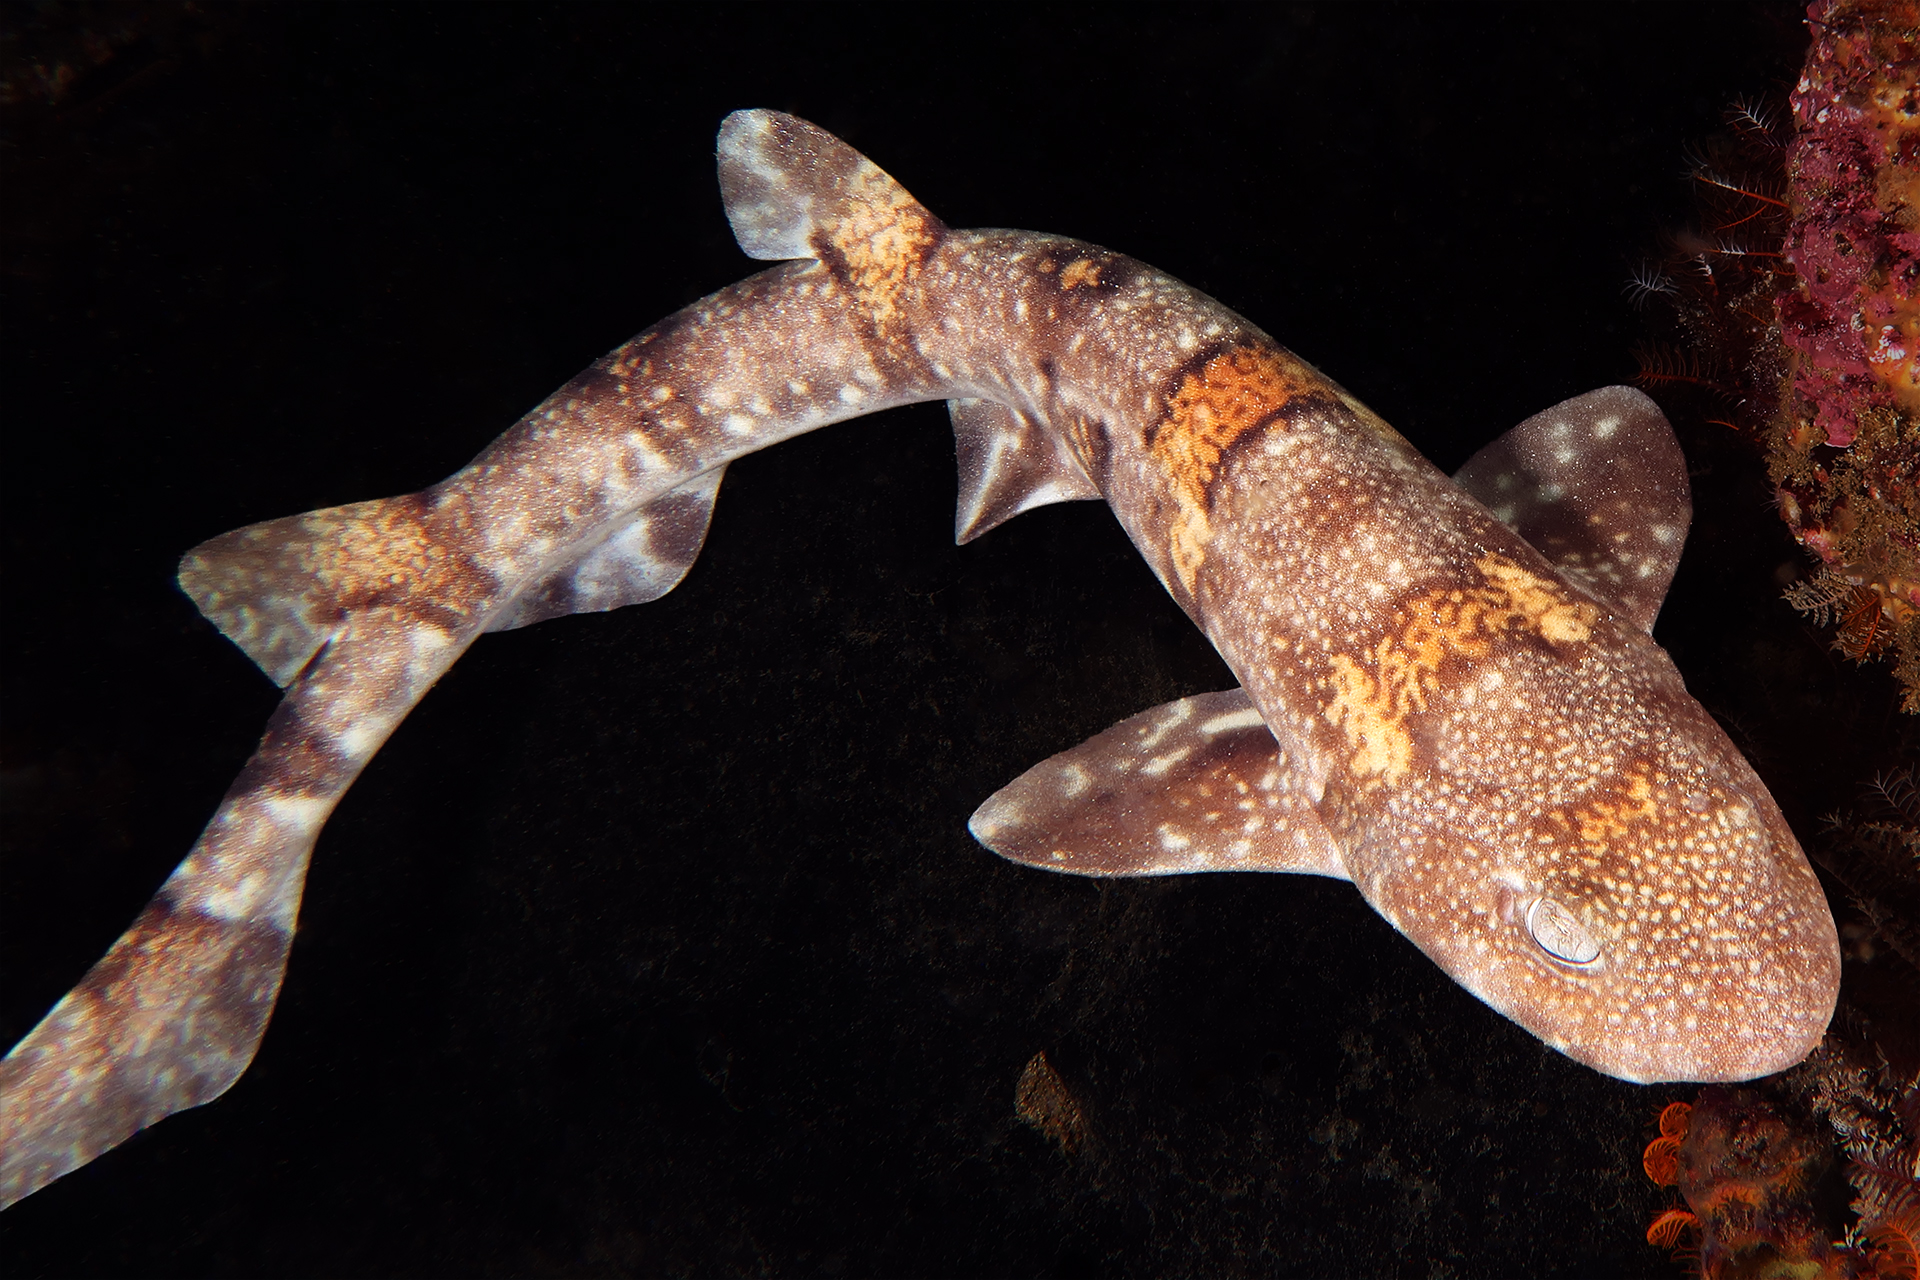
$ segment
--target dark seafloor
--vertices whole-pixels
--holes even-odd
[[[734,464],[690,578],[659,603],[482,639],[380,753],[321,838],[280,1007],[252,1070],[218,1103],[171,1119],[0,1216],[0,1272],[8,1275],[1678,1276],[1642,1232],[1667,1199],[1638,1168],[1656,1110],[1691,1088],[1627,1086],[1556,1055],[1458,989],[1339,882],[1277,875],[1092,883],[1004,864],[966,835],[970,809],[1025,767],[1150,704],[1231,681],[1096,503],[1043,509],[956,550],[951,436],[937,405],[824,430]],[[240,523],[417,488],[444,476],[590,360],[668,312],[757,268],[733,247],[712,176],[715,126],[743,105],[792,110],[849,139],[954,226],[1009,225],[1071,234],[1131,253],[1223,299],[1354,390],[1446,468],[1529,413],[1634,372],[1627,272],[1690,216],[1682,157],[1736,95],[1783,94],[1805,45],[1794,4],[1450,7],[121,7],[4,4],[0,53],[76,67],[68,92],[0,107],[0,434],[0,800],[0,1030],[10,1044],[88,968],[187,848],[251,748],[276,693],[171,585],[180,552]],[[1678,422],[1693,464],[1697,523],[1657,635],[1764,775],[1803,838],[1914,742],[1884,672],[1848,666],[1779,599],[1778,569],[1797,562],[1752,453],[1722,428]],[[1044,1049],[1093,1129],[1072,1158],[1014,1116],[1015,1079]]]

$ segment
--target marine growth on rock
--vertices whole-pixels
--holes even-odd
[[[1787,159],[1785,258],[1792,270],[1777,298],[1778,322],[1787,375],[1777,412],[1763,433],[1782,519],[1822,567],[1788,595],[1796,606],[1839,628],[1835,644],[1856,660],[1891,654],[1909,712],[1920,713],[1920,297],[1920,7],[1909,0],[1823,0],[1808,9],[1813,44],[1790,100],[1795,131]]]

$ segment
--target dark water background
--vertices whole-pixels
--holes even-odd
[[[1101,885],[1002,864],[967,838],[966,814],[1024,767],[1148,705],[1231,681],[1095,503],[1049,508],[955,549],[951,434],[937,405],[833,428],[734,464],[706,551],[681,589],[656,604],[483,639],[397,732],[321,837],[284,995],[257,1063],[224,1100],[168,1121],[0,1217],[0,1266],[9,1276],[459,1274],[1677,1276],[1644,1227],[1667,1200],[1638,1170],[1657,1108],[1691,1090],[1623,1085],[1557,1056],[1456,988],[1340,883],[1297,877],[1211,877]],[[134,38],[55,106],[28,101],[0,112],[6,342],[0,352],[1,626],[0,1033],[16,1039],[101,953],[189,845],[252,746],[275,692],[171,587],[180,552],[240,523],[417,488],[445,475],[586,363],[662,315],[755,269],[731,244],[712,175],[712,133],[727,110],[766,105],[805,115],[867,152],[949,223],[1057,230],[1131,253],[1223,299],[1354,390],[1445,467],[1549,403],[1634,373],[1626,274],[1691,213],[1682,157],[1736,95],[1785,95],[1805,42],[1793,4],[1468,7],[142,7]],[[1796,562],[1752,456],[1722,428],[1678,423],[1694,467],[1698,521],[1658,635],[1807,835],[1910,739],[1885,676],[1841,665],[1778,599],[1777,570]],[[1013,1117],[1015,1078],[1044,1049],[1087,1111],[1094,1143],[1072,1160]],[[128,10],[4,6],[29,51]]]

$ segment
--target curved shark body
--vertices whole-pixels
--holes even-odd
[[[0,1205],[26,1195],[167,1115],[218,1097],[252,1060],[280,985],[311,847],[346,786],[431,685],[481,633],[658,598],[678,583],[698,553],[727,462],[812,428],[909,402],[948,399],[957,435],[961,542],[1046,502],[1104,498],[1165,587],[1221,652],[1241,686],[1152,709],[1031,770],[981,806],[970,826],[990,849],[1036,867],[1105,877],[1224,870],[1292,871],[1350,879],[1383,916],[1479,998],[1568,1055],[1625,1080],[1737,1080],[1791,1066],[1819,1040],[1835,1003],[1840,955],[1826,901],[1776,805],[1649,636],[1690,516],[1683,461],[1660,412],[1637,391],[1603,388],[1523,422],[1449,479],[1342,389],[1220,304],[1133,260],[1078,241],[1017,231],[951,231],[865,158],[803,120],[752,110],[728,117],[719,140],[721,184],[737,239],[750,257],[783,262],[652,326],[561,388],[462,470],[427,491],[253,525],[205,543],[182,560],[179,582],[201,609],[287,692],[260,745],[190,854],[109,953],[0,1064]]]

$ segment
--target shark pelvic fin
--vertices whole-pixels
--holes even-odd
[[[1021,512],[1049,504],[1103,497],[1063,440],[1024,412],[991,400],[957,399],[948,401],[955,437],[959,479],[959,497],[956,512],[956,541],[963,545]]]

